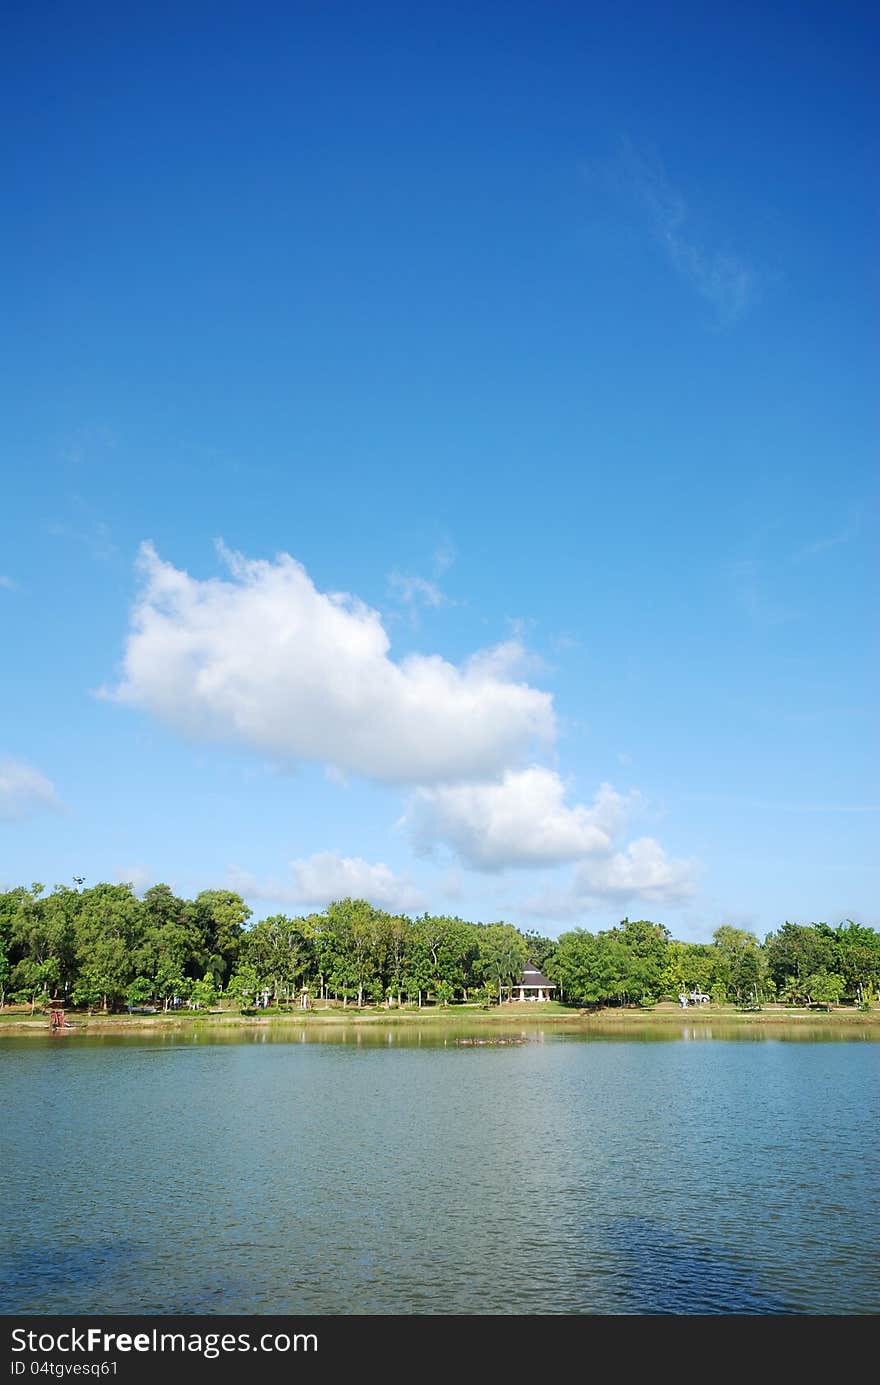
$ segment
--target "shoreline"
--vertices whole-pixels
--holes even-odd
[[[758,1011],[747,1011],[725,1006],[690,1007],[686,1010],[672,1003],[661,1003],[649,1009],[605,1008],[594,1011],[568,1010],[554,1004],[552,1009],[528,1003],[485,1008],[465,1005],[443,1008],[401,1009],[340,1007],[255,1014],[227,1011],[115,1015],[67,1013],[72,1028],[59,1037],[79,1034],[160,1031],[176,1032],[262,1028],[425,1025],[434,1028],[484,1028],[539,1025],[576,1033],[597,1030],[627,1031],[655,1025],[709,1024],[761,1027],[806,1023],[823,1028],[880,1029],[880,1006],[869,1011],[847,1008],[826,1011],[797,1008],[767,1007]],[[0,1014],[0,1035],[21,1038],[51,1034],[48,1015]]]

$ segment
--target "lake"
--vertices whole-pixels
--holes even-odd
[[[875,1248],[880,1244],[879,1044],[826,1031],[720,1036],[718,1028],[686,1025],[626,1038],[529,1033],[523,1044],[459,1045],[454,1033],[375,1026],[214,1034],[0,1039],[0,1096],[5,1222],[0,1312],[9,1313],[470,1314],[877,1313],[880,1307]]]

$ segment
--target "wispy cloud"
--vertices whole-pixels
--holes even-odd
[[[58,811],[62,809],[53,784],[43,773],[27,762],[11,757],[0,757],[0,820],[17,821],[32,817],[44,811]]]
[[[680,278],[711,307],[720,325],[729,326],[740,320],[760,298],[759,277],[754,267],[741,255],[726,247],[711,244],[697,231],[695,213],[683,194],[668,178],[659,161],[650,160],[627,139],[622,142],[620,164],[627,189],[647,217],[657,240],[671,265]]]
[[[433,569],[435,577],[439,577],[452,566],[456,558],[456,548],[450,539],[446,538],[436,548],[433,555]]]
[[[455,869],[449,869],[443,876],[439,885],[439,891],[447,900],[460,900],[463,896],[463,885],[461,873]]]
[[[432,562],[432,575],[429,579],[419,574],[405,573],[395,569],[388,575],[388,589],[393,599],[408,610],[410,622],[415,627],[419,626],[419,609],[437,609],[458,604],[440,588],[439,579],[455,562],[455,550],[451,542],[444,540],[434,552]]]
[[[745,795],[725,793],[693,793],[685,796],[689,802],[699,805],[732,805],[741,812],[758,810],[765,813],[820,814],[880,814],[880,802],[809,801],[771,800]]]
[[[765,564],[762,560],[750,558],[736,561],[729,566],[728,573],[734,602],[751,620],[754,624],[763,627],[771,627],[798,619],[798,612],[777,602],[770,591]]]
[[[137,895],[143,894],[146,889],[156,882],[156,873],[147,866],[139,863],[117,868],[114,873],[114,877],[117,883],[129,884]]]
[[[0,574],[0,589],[3,589],[13,591],[19,590],[19,585],[14,579],[7,575]]]
[[[446,605],[452,604],[437,584],[415,574],[406,574],[395,571],[389,574],[388,583],[389,590],[394,598],[409,609],[411,618],[415,623],[418,608],[436,609]]]
[[[235,865],[227,867],[225,875],[225,886],[251,900],[268,900],[274,902],[284,902],[297,903],[298,897],[290,882],[284,882],[274,876],[262,881],[254,874]]]
[[[71,466],[78,467],[86,466],[95,459],[105,457],[116,450],[119,444],[119,439],[114,429],[103,423],[93,423],[75,430],[65,441],[60,449],[61,460]]]
[[[807,561],[845,544],[849,542],[856,536],[858,526],[850,525],[844,529],[819,538],[801,547],[793,556],[792,561],[797,562]]]
[[[549,645],[553,653],[558,654],[563,654],[581,647],[581,641],[576,637],[565,631],[561,631],[550,636]]]
[[[788,511],[764,508],[754,528],[744,534],[736,550],[726,557],[720,570],[733,604],[758,628],[770,628],[805,618],[823,566],[830,569],[850,561],[850,554],[840,551],[861,539],[865,530],[865,503],[857,499],[826,516],[828,529],[819,535],[811,524],[812,535],[794,529]]]
[[[54,537],[66,539],[82,546],[93,560],[100,562],[109,562],[118,555],[118,549],[112,537],[110,526],[98,516],[91,504],[77,496],[71,496],[69,503],[70,518],[51,520],[47,526],[48,533]]]

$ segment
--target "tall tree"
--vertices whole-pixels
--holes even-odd
[[[482,926],[478,935],[478,969],[483,981],[497,991],[498,1003],[502,998],[503,987],[512,987],[522,976],[524,966],[529,959],[528,943],[514,926],[502,921]]]
[[[794,1000],[807,998],[806,983],[808,977],[824,970],[833,970],[837,961],[834,935],[825,925],[800,925],[787,921],[774,933],[769,934],[765,940],[763,957],[778,994]]]
[[[144,916],[142,906],[129,885],[100,884],[82,892],[77,916],[76,943],[78,977],[73,993],[75,1001],[93,1006],[99,1003],[107,1010],[118,1007],[123,1002],[128,985],[136,976],[135,959],[144,939]]]
[[[762,980],[765,972],[765,960],[759,942],[753,933],[728,925],[722,925],[713,933],[713,942],[716,952],[715,970],[716,984],[723,986],[728,996],[733,996],[740,1002],[753,992],[760,997]]]
[[[632,997],[643,1002],[652,1002],[658,1000],[663,991],[663,977],[668,958],[669,930],[663,925],[646,920],[631,920],[624,918],[617,929],[611,930],[611,936],[621,949],[624,975],[626,980],[625,997]]]
[[[595,935],[581,928],[561,934],[550,967],[550,978],[561,986],[566,1000],[583,1005],[593,1005],[614,1000],[619,1002],[626,997],[629,981],[625,969],[625,955],[615,932],[606,932]]]
[[[162,1002],[167,1010],[174,997],[182,997],[187,994],[193,981],[202,974],[207,950],[205,940],[194,919],[189,902],[174,895],[166,884],[157,884],[145,892],[142,903],[143,928],[140,945],[134,959],[137,973],[152,980],[153,997]]]
[[[472,925],[457,917],[451,916],[435,916],[425,913],[416,922],[417,946],[423,948],[430,960],[431,985],[435,990],[443,983],[453,995],[464,990],[471,967],[478,953],[477,935]]]
[[[191,915],[202,939],[205,968],[210,971],[219,986],[236,966],[245,933],[245,926],[253,913],[238,893],[227,890],[205,890],[200,892],[190,906]]]
[[[31,891],[22,891],[19,896],[19,906],[12,919],[12,938],[18,960],[12,975],[12,984],[19,993],[27,994],[33,1010],[37,997],[48,997],[69,986],[74,970],[74,940],[75,920],[79,897],[76,892],[58,885],[50,896],[41,897],[42,887],[33,886]]]
[[[880,934],[851,920],[847,920],[836,929],[836,948],[837,968],[844,979],[846,992],[862,1003],[865,994],[876,994],[880,986]]]
[[[381,994],[382,988],[381,974],[382,964],[380,945],[383,936],[379,921],[381,913],[364,900],[347,898],[333,903],[327,909],[328,924],[334,935],[333,959],[335,983],[342,989],[346,999],[356,997],[357,1006],[362,1008],[367,990],[372,995]]]
[[[275,1000],[290,999],[299,989],[313,966],[314,953],[312,931],[307,921],[301,918],[291,919],[279,913],[257,923],[246,934],[241,953],[243,959],[252,966],[263,988],[270,990]]]

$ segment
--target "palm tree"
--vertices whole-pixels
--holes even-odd
[[[503,983],[511,984],[521,976],[523,965],[522,957],[518,949],[511,943],[504,943],[498,949],[493,951],[487,961],[486,970],[487,979],[497,984],[498,990],[498,1002],[501,1003],[502,987]]]

